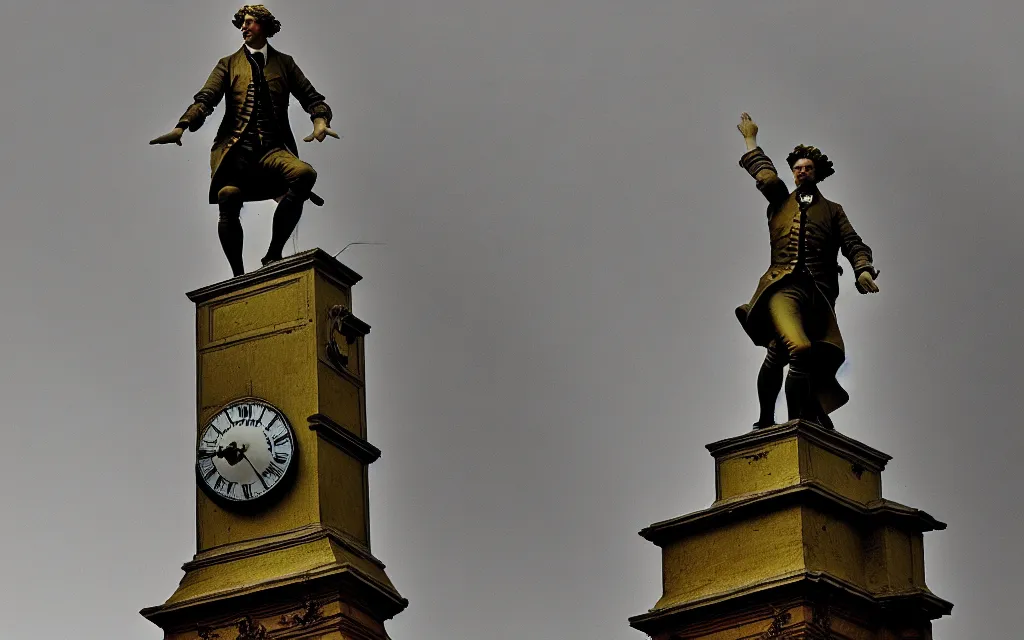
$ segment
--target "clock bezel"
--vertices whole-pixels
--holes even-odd
[[[220,506],[238,511],[256,508],[262,509],[279,501],[293,482],[296,474],[300,452],[295,431],[285,412],[264,398],[252,396],[233,399],[217,409],[198,431],[194,451],[194,468],[197,484],[207,497]],[[280,480],[262,494],[247,500],[230,498],[217,492],[203,479],[199,464],[199,450],[203,435],[207,432],[212,422],[222,413],[238,405],[255,404],[263,405],[277,413],[285,426],[292,440],[292,452],[288,466]]]

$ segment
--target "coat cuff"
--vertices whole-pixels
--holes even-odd
[[[871,273],[873,279],[877,276],[877,272],[872,264],[868,263],[859,266],[854,269],[854,274],[855,278],[859,278],[862,273],[867,272]]]
[[[776,169],[771,160],[763,151],[759,146],[743,155],[738,164],[749,173],[752,177],[756,178],[761,171],[768,170],[777,174]]]
[[[324,118],[329,128],[333,115],[330,107],[325,103],[320,103],[310,108],[309,112],[311,120],[315,121],[317,119]]]
[[[180,118],[177,126],[180,128],[187,128],[190,132],[195,132],[202,126],[210,112],[206,108],[202,103],[193,103]]]

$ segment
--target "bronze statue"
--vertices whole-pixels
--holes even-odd
[[[283,247],[298,223],[306,198],[322,205],[322,201],[312,191],[317,175],[312,167],[298,158],[297,146],[288,121],[289,94],[294,95],[313,122],[313,132],[303,140],[322,142],[328,136],[340,138],[330,127],[332,111],[291,57],[269,46],[267,40],[280,31],[281,24],[265,6],[243,5],[233,17],[232,24],[240,29],[244,44],[238,51],[220,60],[173,130],[152,140],[150,144],[180,144],[185,129],[196,132],[222,98],[226,98],[225,112],[211,150],[212,179],[209,194],[210,203],[219,206],[218,236],[235,277],[244,273],[242,257],[243,233],[239,217],[243,202],[274,199],[279,202],[273,219],[272,238],[262,265],[281,259]]]
[[[776,400],[783,385],[783,367],[790,365],[784,386],[790,419],[807,419],[829,429],[834,428],[828,414],[848,402],[849,396],[836,379],[836,373],[845,358],[844,345],[833,309],[838,295],[838,277],[843,272],[837,260],[839,250],[850,261],[860,294],[878,292],[875,281],[879,273],[872,265],[872,252],[852,227],[841,205],[823,198],[817,184],[834,173],[832,162],[815,147],[800,145],[787,157],[797,187],[792,194],[779,177],[773,164],[757,144],[758,127],[746,112],[737,127],[744,138],[747,150],[739,163],[756,181],[757,188],[768,201],[767,217],[771,246],[771,265],[761,278],[749,303],[737,307],[736,316],[754,344],[768,348],[756,382],[761,412],[755,428],[773,426]]]

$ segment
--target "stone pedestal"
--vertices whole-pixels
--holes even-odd
[[[386,640],[384,623],[407,606],[370,550],[367,469],[381,453],[366,440],[363,338],[371,328],[352,314],[351,288],[361,277],[319,249],[296,255],[249,274],[189,293],[197,312],[197,432],[226,405],[242,398],[257,398],[279,409],[294,430],[296,470],[289,486],[280,488],[274,500],[240,504],[224,503],[197,487],[197,550],[175,591],[163,605],[145,609],[140,613],[164,630],[166,640],[291,638]]]
[[[661,547],[663,555],[663,596],[649,612],[629,619],[632,626],[658,640],[772,638],[838,638],[861,640],[931,639],[931,621],[951,612],[952,605],[931,593],[925,584],[923,534],[946,526],[924,512],[882,498],[881,473],[891,457],[841,434],[798,420],[707,445],[716,462],[716,500],[709,509],[650,525],[640,535]]]

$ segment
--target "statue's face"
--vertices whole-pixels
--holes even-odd
[[[795,184],[799,185],[805,182],[813,183],[815,180],[815,169],[813,161],[807,158],[803,158],[796,161],[792,167]]]
[[[266,42],[266,38],[263,33],[263,28],[254,16],[246,14],[243,19],[243,22],[240,28],[243,39],[247,45],[255,49],[261,49]]]

